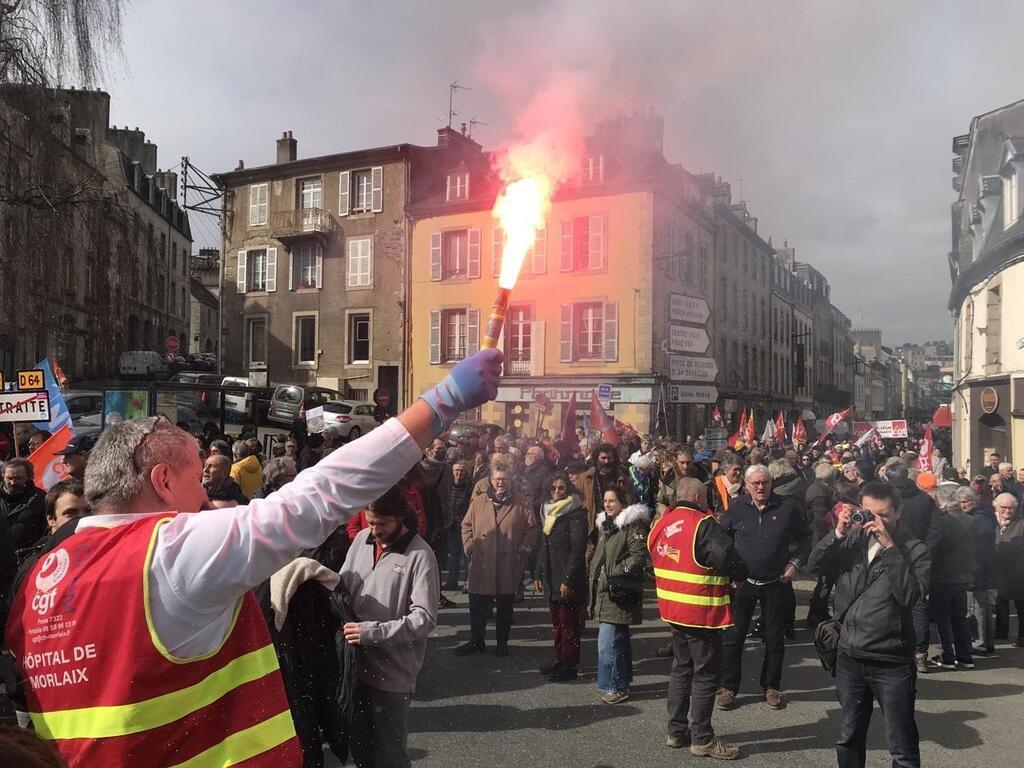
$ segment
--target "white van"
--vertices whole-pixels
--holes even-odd
[[[143,378],[166,377],[169,371],[168,367],[164,359],[157,353],[153,351],[136,350],[123,352],[120,357],[119,364],[119,373],[122,378]]]
[[[253,393],[249,392],[242,393],[225,393],[223,397],[225,410],[242,416],[247,419],[251,411]],[[249,381],[247,378],[241,377],[225,376],[220,384],[223,386],[236,386],[249,387]]]

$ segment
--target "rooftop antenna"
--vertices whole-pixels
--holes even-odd
[[[468,137],[472,139],[473,132],[476,126],[485,125],[483,126],[489,125],[489,123],[477,120],[474,116],[469,122],[469,132]]]
[[[448,128],[452,127],[454,116],[460,113],[454,110],[454,95],[457,90],[472,90],[468,87],[459,85],[457,80],[451,83],[449,88],[450,92],[449,97]]]

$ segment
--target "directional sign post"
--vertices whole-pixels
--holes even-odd
[[[670,355],[670,380],[713,383],[718,372],[718,366],[713,357],[692,357],[681,355]]]
[[[670,294],[669,317],[670,322],[678,322],[691,323],[697,325],[704,325],[710,316],[710,309],[707,301],[701,298],[675,293]]]
[[[718,398],[718,392],[716,387],[704,385],[695,385],[680,383],[669,383],[669,400],[673,403],[679,403],[714,404]]]
[[[18,371],[18,389],[22,391],[40,391],[45,389],[45,372],[41,369],[30,369],[28,370],[22,370]]]
[[[670,325],[669,351],[692,353],[702,355],[707,352],[710,342],[709,335],[705,329],[676,325]]]

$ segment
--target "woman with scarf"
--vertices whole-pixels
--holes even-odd
[[[627,497],[623,489],[617,487],[604,492],[603,511],[595,520],[600,536],[591,562],[590,579],[590,615],[599,621],[597,683],[603,703],[615,704],[627,700],[632,679],[632,662],[630,626],[642,624],[642,602],[644,569],[648,560],[647,535],[652,512],[647,506],[636,504],[626,507]]]
[[[531,504],[514,485],[506,468],[498,463],[491,472],[484,491],[473,494],[461,528],[463,546],[468,559],[467,591],[469,596],[470,622],[470,640],[454,649],[458,656],[485,652],[484,636],[487,622],[496,605],[495,654],[503,658],[509,654],[508,642],[511,628],[514,595],[521,584],[524,567],[536,541],[537,523]]]
[[[535,585],[538,593],[546,588],[550,607],[554,641],[554,661],[539,670],[553,682],[575,681],[580,657],[582,618],[581,610],[586,591],[586,553],[588,533],[587,511],[566,474],[557,471],[547,479],[545,491],[546,500],[541,507],[542,532],[538,564],[540,570]]]

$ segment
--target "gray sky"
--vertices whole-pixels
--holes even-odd
[[[207,172],[231,170],[241,158],[251,167],[274,161],[274,141],[284,129],[295,132],[300,157],[402,142],[432,144],[448,105],[448,83],[457,79],[474,90],[457,94],[458,119],[485,121],[474,136],[489,149],[513,137],[516,121],[539,89],[554,77],[574,84],[588,123],[637,107],[653,106],[666,120],[666,156],[695,172],[713,170],[742,190],[763,236],[795,245],[798,259],[812,263],[830,278],[834,302],[860,327],[882,327],[885,344],[951,337],[951,320],[947,312],[951,138],[967,130],[972,116],[1024,97],[1024,49],[1018,35],[1024,9],[1018,2],[740,2],[562,0],[544,3],[453,0],[446,2],[267,2],[263,0],[133,0],[126,13],[124,63],[112,66],[103,85],[112,95],[112,124],[138,126],[160,147],[160,165],[173,167],[184,153]],[[195,223],[197,242],[213,238],[210,222]]]

